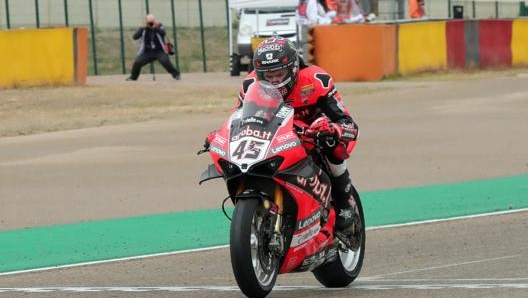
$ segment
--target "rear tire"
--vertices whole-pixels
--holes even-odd
[[[359,195],[353,186],[353,194],[356,199],[360,216],[362,226],[360,231],[361,237],[359,250],[355,251],[348,249],[344,252],[340,250],[335,261],[325,264],[313,270],[312,272],[318,281],[323,285],[330,288],[345,287],[347,286],[355,280],[359,274],[361,270],[363,262],[365,250],[365,224],[362,206]]]
[[[276,257],[268,252],[267,245],[270,239],[266,239],[262,230],[265,219],[264,215],[267,213],[262,204],[260,198],[242,199],[236,203],[230,229],[230,246],[231,262],[235,278],[240,289],[247,297],[254,298],[262,298],[268,295],[273,288],[279,271],[279,263]]]

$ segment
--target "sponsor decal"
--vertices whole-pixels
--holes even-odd
[[[279,59],[275,58],[277,59],[273,59],[269,60],[271,59],[261,61],[262,64],[264,65],[278,63],[279,61]]]
[[[355,138],[355,134],[354,134],[350,132],[344,131],[342,137],[346,139],[351,139]]]
[[[255,123],[261,125],[265,124],[263,123],[265,122],[261,119],[259,119],[254,117],[250,117],[248,118],[247,118],[242,121],[242,125],[251,123]]]
[[[237,135],[232,137],[230,141],[236,141],[243,137],[249,136],[254,137],[260,139],[268,140],[272,138],[272,133],[270,132],[260,130],[256,130],[252,129],[249,126],[245,126],[247,127],[243,130]]]
[[[329,200],[330,194],[330,185],[321,181],[320,176],[323,173],[321,169],[318,174],[313,176],[308,179],[300,176],[297,177],[297,183],[307,191],[313,193],[314,197],[321,202],[325,203]]]
[[[301,244],[297,246],[295,246],[293,251],[296,252],[306,247],[307,245],[306,241],[305,243]]]
[[[306,267],[324,259],[326,255],[326,251],[324,250],[310,256],[303,261],[301,265],[301,266]]]
[[[321,217],[322,212],[321,210],[317,210],[317,211],[307,218],[305,219],[300,220],[297,224],[297,230],[300,230],[305,228],[317,222],[318,222]]]
[[[221,145],[225,145],[227,141],[225,138],[217,134],[215,134],[215,136],[212,142],[217,143]]]
[[[353,124],[351,123],[346,122],[341,124],[343,127],[343,128],[348,129],[353,129],[355,128]]]
[[[218,147],[213,145],[211,145],[209,150],[212,152],[217,154],[223,157],[226,156],[227,153],[225,151]]]
[[[281,107],[279,111],[276,113],[276,117],[281,118],[286,118],[288,114],[289,114],[292,109],[288,107],[284,106],[282,107]]]
[[[288,25],[289,23],[289,18],[279,18],[275,19],[268,19],[266,22],[266,26],[271,26]]]
[[[314,226],[302,232],[295,234],[294,235],[291,242],[291,247],[295,247],[299,245],[304,243],[317,235],[320,229],[320,225],[314,225]]]
[[[310,85],[305,85],[301,87],[300,94],[302,96],[306,96],[314,92],[315,90],[313,84],[308,84]]]
[[[267,45],[263,45],[263,46],[258,48],[257,53],[258,56],[264,52],[273,51],[282,51],[283,49],[283,45],[279,44],[271,44]]]
[[[283,151],[296,147],[298,145],[298,141],[296,140],[297,141],[292,141],[288,143],[286,143],[282,145],[280,145],[271,149],[272,154],[276,154]]]
[[[289,140],[297,137],[296,133],[292,132],[294,131],[290,131],[284,134],[280,135],[279,134],[276,138],[276,139],[278,143],[282,143]]]

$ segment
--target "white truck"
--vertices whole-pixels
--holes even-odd
[[[236,76],[240,75],[240,71],[244,70],[249,72],[253,69],[252,62],[253,52],[258,42],[269,37],[276,35],[288,38],[295,42],[299,42],[298,37],[298,32],[296,18],[296,6],[286,6],[282,7],[245,7],[240,9],[239,14],[239,24],[237,36],[237,48],[238,52],[231,55],[231,75]]]

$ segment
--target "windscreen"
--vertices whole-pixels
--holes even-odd
[[[256,82],[251,84],[245,96],[241,108],[234,113],[230,136],[229,155],[231,162],[240,165],[245,169],[265,158],[274,136],[284,118],[276,117],[277,111],[282,105],[283,100],[279,91],[272,85],[266,82]]]
[[[282,103],[283,99],[279,91],[270,83],[263,81],[256,81],[255,83],[251,84],[244,98],[242,109],[240,127],[251,124],[252,125],[266,127],[274,116],[277,110]]]

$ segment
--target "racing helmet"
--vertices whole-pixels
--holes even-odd
[[[266,39],[259,44],[254,53],[253,58],[253,64],[257,77],[258,81],[265,81],[264,73],[278,70],[287,69],[287,74],[282,82],[274,84],[274,87],[278,89],[284,98],[286,98],[294,87],[295,86],[299,69],[299,56],[295,46],[289,39],[277,36],[274,36]]]

